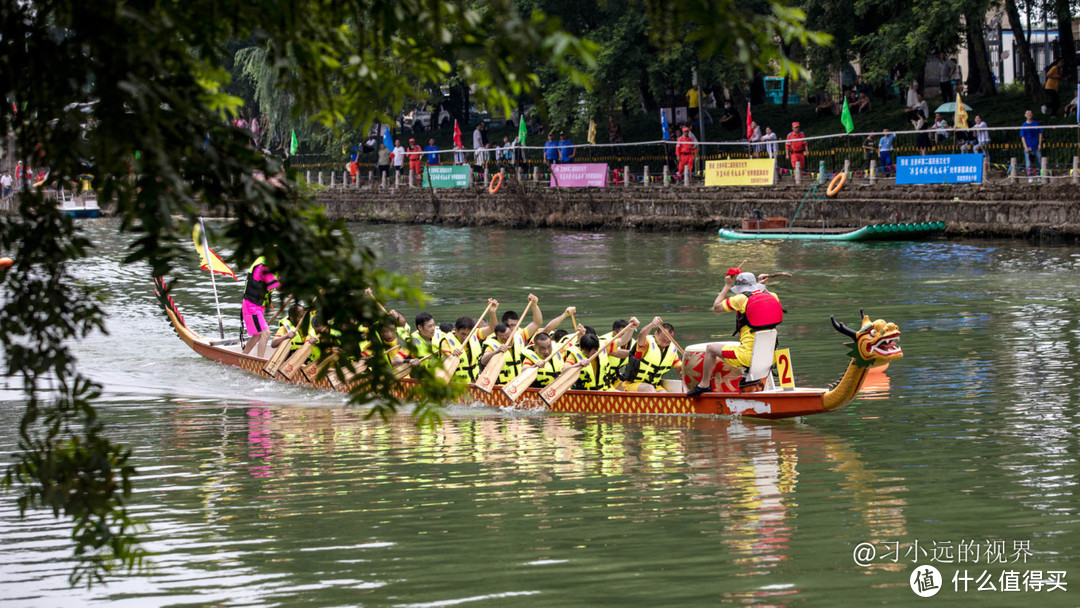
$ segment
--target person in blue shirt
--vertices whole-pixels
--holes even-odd
[[[440,164],[440,156],[438,153],[438,149],[433,138],[430,138],[428,146],[424,148],[424,151],[428,153],[426,156],[428,166],[436,166]]]
[[[558,145],[554,140],[554,135],[549,133],[547,141],[544,146],[545,152],[545,158],[546,162],[549,166],[557,163],[558,155]]]
[[[1021,137],[1024,148],[1024,153],[1025,167],[1028,179],[1028,182],[1032,182],[1031,162],[1032,156],[1034,158],[1037,174],[1041,169],[1042,160],[1041,155],[1042,129],[1036,128],[1041,124],[1033,118],[1033,113],[1030,109],[1025,112],[1025,121],[1021,126]]]
[[[569,137],[564,133],[560,133],[559,150],[559,164],[572,163],[576,152]]]
[[[887,170],[892,164],[892,155],[891,155],[895,133],[890,133],[887,128],[883,130],[883,135],[879,141],[879,156],[881,164],[883,170]]]

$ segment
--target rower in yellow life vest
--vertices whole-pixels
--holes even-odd
[[[748,368],[751,363],[756,331],[774,328],[782,322],[784,311],[778,296],[766,289],[765,283],[771,276],[792,276],[786,272],[757,277],[751,272],[740,272],[732,267],[725,277],[725,283],[714,302],[712,312],[719,313],[736,312],[736,333],[739,337],[739,344],[733,347],[725,346],[721,343],[710,344],[705,351],[702,380],[699,385],[687,391],[687,397],[695,397],[709,391],[714,372],[710,375],[709,370],[713,370],[719,358],[725,366]],[[729,292],[736,294],[728,297]]]
[[[527,299],[533,303],[532,309],[533,321],[519,332],[514,331],[521,320],[515,311],[508,311],[502,315],[502,322],[495,326],[493,336],[484,341],[484,352],[480,362],[480,368],[485,367],[496,352],[507,352],[497,383],[505,384],[518,375],[521,371],[524,360],[524,353],[527,343],[543,324],[543,316],[539,306],[537,297],[531,293]],[[515,337],[511,343],[511,336]]]
[[[443,335],[438,344],[441,357],[454,355],[459,357],[459,364],[452,377],[452,382],[470,383],[476,380],[481,372],[480,361],[483,351],[482,340],[486,339],[493,332],[491,328],[494,324],[498,303],[494,300],[489,300],[490,324],[480,328],[470,337],[476,324],[473,319],[465,316],[458,318],[454,327],[454,331]],[[463,344],[465,338],[469,338],[468,344]]]
[[[270,344],[271,348],[275,349],[286,340],[290,341],[290,353],[299,349],[308,338],[314,341],[317,337],[309,317],[305,315],[305,308],[300,303],[293,303],[289,308],[287,316],[279,321],[278,328]],[[304,328],[298,329],[297,324],[302,324]]]
[[[617,343],[610,340],[629,323],[625,320],[620,319],[613,322],[612,331],[598,337],[602,344],[607,344],[606,349],[610,364],[606,381],[610,386],[614,386],[620,381],[620,374],[629,360],[631,353],[627,347],[633,338],[633,332],[627,332]]]
[[[437,353],[437,346],[442,337],[442,333],[439,329],[433,317],[427,312],[417,313],[415,320],[417,329],[410,335],[409,344],[410,353],[414,359],[422,359],[428,357],[421,365],[433,371],[439,364],[437,357],[431,356]]]
[[[612,390],[617,387],[610,381],[613,377],[611,370],[613,359],[608,355],[609,347],[614,343],[611,338],[602,341],[595,333],[586,333],[580,338],[578,346],[580,348],[577,360],[565,369],[571,369],[576,368],[580,369],[579,376],[573,387],[578,390],[595,390],[599,391]],[[634,328],[638,326],[637,318],[631,318],[628,325]],[[595,354],[595,358],[588,360]],[[632,333],[632,328],[628,333]]]
[[[639,359],[639,370],[634,379],[621,385],[620,390],[631,392],[650,392],[663,391],[661,382],[664,374],[671,370],[681,370],[682,364],[678,351],[671,341],[675,333],[673,326],[665,322],[659,317],[655,317],[652,321],[642,328],[637,339],[634,357]],[[666,331],[660,331],[654,336],[649,334],[657,327],[663,327]]]
[[[539,366],[536,377],[531,386],[537,388],[543,388],[561,374],[566,364],[565,352],[556,352],[562,343],[556,345],[549,334],[542,331],[534,337],[532,348],[525,351],[525,357],[524,366]],[[579,325],[579,332],[567,339],[573,339],[574,336],[579,337],[584,334],[584,328]],[[552,358],[545,362],[548,357]]]

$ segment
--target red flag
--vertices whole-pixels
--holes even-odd
[[[747,133],[747,137],[748,141],[752,139],[753,133],[753,124],[751,112],[751,105],[749,101],[747,104],[747,116],[746,121]]]
[[[454,123],[453,138],[453,144],[457,147],[463,148],[461,132],[456,119]]]

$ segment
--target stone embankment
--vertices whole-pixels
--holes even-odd
[[[834,198],[806,198],[808,186],[782,185],[766,188],[709,188],[690,186],[617,186],[606,189],[559,189],[509,178],[497,194],[489,194],[486,188],[452,189],[341,187],[324,190],[317,196],[331,217],[370,222],[419,223],[461,226],[556,227],[578,229],[621,229],[693,231],[740,227],[741,221],[758,213],[766,217],[792,217],[802,202],[795,226],[856,227],[872,223],[945,221],[948,236],[1053,238],[1080,239],[1080,187],[1062,180],[1047,184],[1010,181],[979,185],[894,186],[880,183],[873,185],[848,185]]]

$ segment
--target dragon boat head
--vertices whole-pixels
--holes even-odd
[[[830,317],[834,328],[840,333],[853,339],[851,354],[854,364],[860,367],[876,367],[901,358],[903,354],[898,342],[901,331],[896,324],[880,319],[871,321],[870,317],[860,310],[862,316],[861,327],[857,331],[847,327],[844,323],[836,321],[835,317]]]

